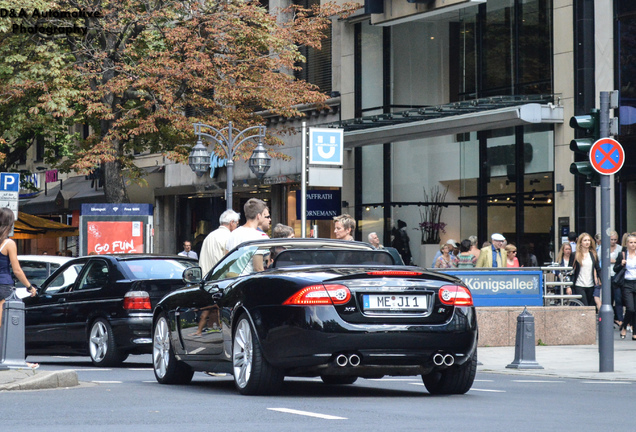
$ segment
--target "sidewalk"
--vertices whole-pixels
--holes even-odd
[[[515,347],[482,347],[478,348],[479,372],[559,378],[571,378],[616,381],[636,381],[636,341],[631,341],[631,333],[627,333],[627,339],[619,339],[615,330],[614,351],[614,372],[599,372],[599,357],[598,345],[536,346],[536,361],[544,369],[517,369],[505,368],[515,360]],[[0,370],[0,391],[17,390],[35,390],[79,386],[76,370],[46,371],[46,365],[42,365],[38,370]]]
[[[35,370],[29,369],[18,369],[0,370],[0,391],[19,390],[37,390],[79,386],[76,370],[46,371],[45,367],[41,366]]]
[[[478,352],[478,359],[480,363],[477,371],[520,375],[541,376],[602,380],[620,381],[618,380],[636,381],[636,341],[631,340],[632,333],[628,332],[626,339],[618,339],[618,331],[614,331],[614,372],[599,372],[600,366],[599,344],[591,345],[535,346],[536,362],[545,369],[510,369],[505,367],[515,360],[515,347],[479,347]]]

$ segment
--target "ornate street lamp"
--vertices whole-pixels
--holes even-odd
[[[256,141],[257,145],[252,154],[249,160],[249,166],[252,172],[261,180],[269,169],[271,164],[271,159],[262,143],[265,136],[266,126],[256,126],[250,127],[241,131],[233,127],[230,121],[228,127],[219,130],[211,126],[196,122],[193,126],[198,139],[197,143],[189,156],[189,164],[192,170],[200,177],[209,167],[209,159],[210,155],[202,142],[202,138],[206,138],[212,142],[219,145],[224,151],[227,161],[227,209],[232,209],[233,169],[234,161],[234,157],[239,147],[244,143],[248,141]],[[212,132],[210,133],[203,133],[202,128]]]
[[[207,149],[203,144],[200,138],[190,154],[188,158],[189,165],[193,172],[195,172],[199,177],[203,175],[209,168],[210,154]]]

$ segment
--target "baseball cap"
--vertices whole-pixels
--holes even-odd
[[[457,244],[458,243],[454,240],[452,239],[448,239],[450,240],[447,240],[446,244],[449,244],[453,246],[454,248]]]
[[[502,235],[498,233],[495,233],[491,235],[491,239],[494,241],[505,241],[505,237]]]

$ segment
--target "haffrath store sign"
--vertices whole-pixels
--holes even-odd
[[[341,214],[341,190],[316,189],[307,190],[306,210],[307,209],[306,219],[311,220],[328,220]],[[296,209],[297,219],[301,220],[301,210],[300,205],[301,201],[300,190],[296,190]]]

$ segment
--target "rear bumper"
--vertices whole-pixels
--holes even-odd
[[[144,313],[131,313],[128,317],[112,319],[110,323],[114,333],[118,349],[135,354],[152,353],[152,312]]]
[[[266,359],[274,366],[286,369],[294,374],[314,373],[354,374],[362,376],[379,374],[408,375],[423,373],[446,365],[436,365],[432,358],[438,353],[452,355],[454,364],[464,364],[476,351],[478,334],[475,308],[457,308],[451,320],[445,324],[433,325],[355,325],[344,322],[333,308],[326,307],[304,308],[276,308],[254,310],[252,317]],[[339,366],[336,360],[340,354],[360,356],[360,364],[351,368]]]

